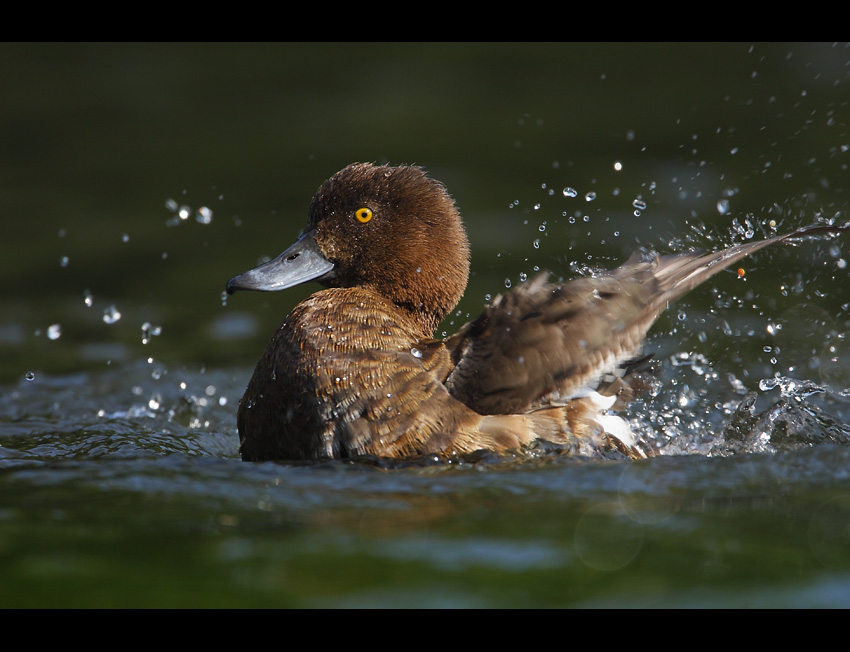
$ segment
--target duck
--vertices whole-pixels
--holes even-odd
[[[668,305],[718,272],[766,246],[848,228],[823,223],[712,252],[689,252],[665,255],[639,250],[620,267],[557,284],[547,271],[492,300],[479,316],[448,337],[434,338],[435,329],[462,298],[470,273],[470,245],[458,208],[445,186],[419,166],[353,163],[321,183],[309,206],[307,223],[294,243],[278,256],[228,280],[225,291],[279,291],[312,281],[324,287],[299,303],[275,330],[238,404],[237,423],[241,459],[254,462],[372,458],[396,460],[422,458],[450,459],[481,452],[512,453],[548,443],[569,455],[595,456],[612,454],[638,460],[654,453],[651,446],[640,440],[618,414],[641,388],[640,362],[648,330]]]

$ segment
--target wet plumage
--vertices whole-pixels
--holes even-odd
[[[582,455],[616,448],[632,457],[646,456],[623,420],[607,412],[628,398],[628,379],[609,383],[605,377],[639,356],[647,331],[667,305],[720,270],[765,246],[814,232],[840,230],[845,227],[817,226],[712,253],[688,253],[669,256],[635,255],[618,269],[558,285],[551,283],[545,273],[494,300],[481,315],[446,340],[432,339],[434,329],[463,296],[469,271],[469,245],[457,208],[443,185],[414,166],[391,167],[357,163],[340,171],[319,188],[310,206],[308,223],[297,242],[275,259],[230,280],[227,290],[280,290],[311,280],[326,286],[298,305],[277,329],[257,365],[239,407],[237,419],[243,459],[252,461],[338,458],[365,455],[398,458],[430,454],[447,456],[480,450],[509,451],[544,439]]]

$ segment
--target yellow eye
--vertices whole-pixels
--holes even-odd
[[[363,207],[356,210],[354,214],[356,219],[361,223],[365,223],[369,222],[373,218],[373,214],[372,210],[366,207]]]

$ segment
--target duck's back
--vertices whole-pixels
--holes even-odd
[[[366,288],[337,288],[318,292],[297,306],[279,327],[258,364],[241,403],[238,418],[243,460],[336,458],[363,455],[399,457],[430,452],[441,452],[448,447],[447,435],[460,433],[479,417],[450,397],[443,383],[451,368],[450,356],[442,342],[422,339],[414,323],[392,303]]]

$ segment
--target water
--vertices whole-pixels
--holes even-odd
[[[451,464],[245,464],[238,460],[235,411],[255,361],[279,319],[313,288],[221,298],[226,279],[281,251],[299,233],[313,189],[332,172],[355,160],[423,163],[448,186],[460,205],[473,245],[473,274],[465,298],[441,330],[452,332],[510,280],[547,268],[563,278],[622,263],[638,244],[669,251],[710,248],[823,219],[847,219],[850,48],[843,44],[745,45],[374,45],[365,52],[344,45],[79,46],[4,44],[0,78],[10,91],[0,110],[0,206],[7,244],[0,259],[5,286],[0,313],[0,598],[1,606],[428,606],[782,606],[850,606],[849,302],[846,237],[766,251],[699,288],[661,317],[648,342],[659,377],[651,395],[636,403],[625,417],[664,454],[639,462],[570,459],[544,449],[522,459],[480,455]]]
[[[245,464],[237,459],[231,402],[201,401],[209,384],[230,400],[240,393],[238,373],[186,373],[196,389],[151,378],[146,363],[94,376],[82,375],[17,387],[3,408],[4,442],[0,482],[5,606],[463,606],[846,606],[850,590],[850,446],[822,445],[784,453],[739,454],[730,457],[664,456],[636,463],[577,460],[548,454],[525,460],[484,457],[450,465],[404,465],[389,469],[368,462],[309,465]],[[155,394],[160,407],[152,410],[145,399]],[[100,414],[106,401],[115,412]]]

